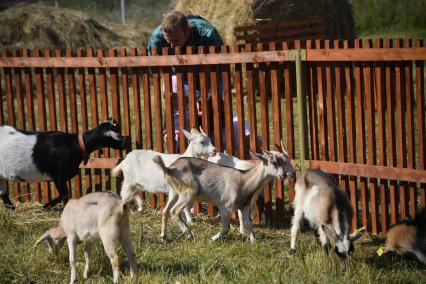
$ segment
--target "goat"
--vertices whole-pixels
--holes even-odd
[[[386,242],[385,246],[378,249],[377,251],[377,255],[380,256],[383,254],[394,251],[401,255],[408,253],[414,254],[420,262],[426,265],[426,209],[424,209],[419,213],[417,214],[414,220],[406,220],[401,223],[394,226],[387,232],[386,237]]]
[[[218,153],[214,156],[208,158],[208,161],[224,166],[231,167],[235,168],[239,170],[247,170],[254,166],[259,160],[242,160],[238,158],[228,154],[224,153]],[[262,191],[262,185],[255,192],[251,201],[250,210],[250,217],[252,221],[255,218],[257,209],[257,202],[258,198]],[[238,210],[238,214],[240,227],[240,234],[243,235],[244,233],[244,228],[242,214],[240,210]],[[285,151],[285,147],[283,141],[281,141],[281,151]]]
[[[363,228],[354,233],[349,236],[350,224],[353,214],[353,210],[349,201],[345,193],[327,174],[320,170],[312,170],[308,169],[300,176],[295,185],[294,212],[293,223],[291,231],[291,254],[295,253],[295,246],[297,234],[303,215],[317,231],[323,249],[328,253],[328,239],[335,241],[335,251],[338,256],[343,259],[353,252],[354,248],[353,242],[361,237],[365,229]]]
[[[122,171],[124,179],[121,190],[121,196],[125,204],[134,198],[138,204],[139,211],[143,211],[143,203],[142,198],[136,193],[143,191],[154,193],[169,193],[169,188],[161,171],[152,163],[152,156],[161,155],[167,165],[171,164],[180,157],[191,157],[212,156],[216,154],[216,149],[211,143],[209,138],[203,131],[199,132],[197,129],[193,128],[190,133],[182,128],[182,130],[186,137],[190,142],[186,151],[182,154],[165,154],[150,150],[134,150],[128,154],[124,160],[112,170],[112,176],[118,176]],[[187,207],[185,210],[186,219],[191,221],[191,216]]]
[[[56,254],[66,240],[68,245],[71,270],[71,278],[70,283],[74,283],[77,279],[76,270],[76,259],[75,261],[76,247],[78,242],[84,242],[85,268],[83,273],[85,280],[88,276],[90,261],[90,254],[93,243],[99,239],[102,241],[105,251],[109,258],[112,266],[114,283],[117,283],[119,276],[119,261],[117,251],[115,247],[115,240],[119,240],[127,255],[130,267],[131,277],[137,277],[137,268],[134,250],[132,243],[130,239],[128,213],[123,202],[117,194],[110,192],[94,192],[83,196],[79,199],[71,199],[66,205],[62,213],[59,226],[52,228],[40,237],[34,246],[35,247],[44,240],[48,241],[49,247]]]
[[[241,210],[244,225],[249,234],[249,238],[252,243],[255,241],[253,230],[253,226],[249,216],[250,203],[256,190],[261,186],[267,182],[273,177],[278,177],[285,180],[286,176],[294,176],[295,173],[287,153],[283,153],[274,151],[264,151],[263,155],[250,152],[252,157],[261,161],[260,163],[246,171],[240,171],[234,168],[221,166],[202,159],[184,157],[177,160],[169,167],[165,165],[162,157],[158,155],[152,159],[163,171],[167,182],[171,187],[167,203],[163,211],[163,217],[161,238],[166,241],[166,229],[168,220],[171,212],[178,220],[179,225],[183,233],[192,236],[192,232],[187,225],[182,219],[180,215],[181,210],[197,200],[211,203],[218,207],[222,223],[222,228],[220,232],[211,238],[211,241],[215,241],[228,232],[230,223],[230,214],[237,209]]]
[[[30,182],[53,181],[56,187],[59,192],[60,196],[50,201],[43,208],[50,208],[54,206],[62,200],[65,205],[68,200],[68,190],[66,182],[77,174],[81,162],[87,163],[89,154],[98,148],[103,147],[111,147],[115,149],[123,149],[127,143],[127,139],[118,133],[119,129],[116,120],[110,119],[95,128],[85,132],[80,135],[56,131],[40,132],[32,132],[19,130],[10,126],[0,126],[0,196],[5,206],[12,209],[15,208],[8,196],[5,185],[6,180],[13,181]]]

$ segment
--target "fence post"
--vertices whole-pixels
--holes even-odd
[[[296,91],[297,97],[299,133],[299,142],[300,156],[300,160],[303,161],[307,159],[307,131],[306,133],[307,125],[306,97],[303,86],[302,65],[302,60],[306,60],[306,50],[296,49],[294,55],[296,74]]]

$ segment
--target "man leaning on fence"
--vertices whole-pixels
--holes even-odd
[[[159,55],[164,47],[173,48],[178,46],[183,47],[190,46],[194,47],[205,46],[219,46],[224,44],[216,28],[204,18],[194,15],[185,16],[182,12],[175,11],[165,14],[162,24],[155,28],[151,34],[148,46],[148,53],[152,55],[152,49],[156,48]],[[177,81],[175,75],[172,75],[173,108],[174,122],[174,127],[176,131],[175,140],[178,138],[178,128],[177,95]],[[185,96],[188,96],[188,85],[185,78],[184,86],[185,92]],[[196,94],[198,100],[199,98],[199,83],[196,81]],[[189,126],[189,111],[187,108],[186,121],[186,125]],[[178,143],[175,144],[178,148]]]

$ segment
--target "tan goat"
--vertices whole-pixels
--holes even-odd
[[[75,256],[77,243],[84,242],[85,265],[84,276],[85,280],[88,276],[90,261],[89,257],[92,245],[96,240],[101,239],[106,253],[111,261],[114,283],[118,282],[119,274],[119,261],[117,251],[115,247],[115,241],[119,240],[127,255],[130,266],[131,278],[137,276],[137,268],[134,250],[132,243],[130,239],[128,214],[123,203],[117,194],[110,192],[94,192],[83,196],[79,199],[71,199],[65,207],[61,216],[59,226],[52,228],[42,235],[35,245],[44,240],[48,241],[49,247],[55,254],[67,239],[69,251],[69,258],[71,269],[71,278],[70,283],[74,283],[77,279],[76,270],[76,263]]]

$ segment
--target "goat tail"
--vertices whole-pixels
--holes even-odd
[[[47,239],[50,238],[51,238],[50,230],[47,231],[34,243],[33,248],[34,249],[42,242]]]
[[[164,173],[165,175],[167,172],[167,168],[161,156],[159,155],[155,155],[152,159],[155,164],[157,164],[157,165]]]
[[[123,172],[122,169],[122,162],[119,164],[111,170],[111,173],[112,177],[117,177]]]

